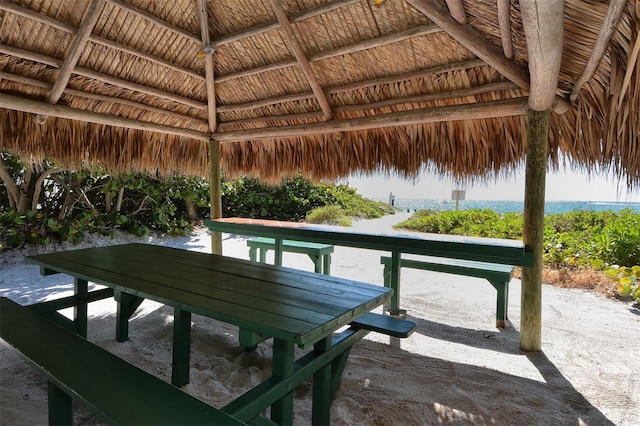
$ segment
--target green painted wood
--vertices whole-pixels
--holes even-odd
[[[73,426],[73,401],[71,397],[60,388],[50,381],[48,381],[48,407],[49,425],[62,426]]]
[[[86,338],[87,336],[87,319],[88,309],[87,302],[82,299],[87,298],[88,290],[88,281],[78,278],[74,278],[74,293],[79,299],[78,303],[74,307],[74,322],[76,326],[76,334]]]
[[[191,312],[174,307],[173,337],[172,370],[172,384],[178,387],[184,386],[189,383],[190,360],[190,350]]]
[[[325,366],[314,373],[313,378],[313,391],[312,396],[313,400],[312,409],[312,425],[326,425],[330,424],[330,410],[332,383],[332,362]],[[332,345],[332,341],[331,337],[326,337],[314,345],[314,352],[321,354],[329,351]]]
[[[273,344],[272,373],[272,377],[276,380],[287,380],[293,375],[294,369],[295,349],[293,343],[281,339],[275,338]],[[294,389],[292,385],[287,387],[287,392],[280,398],[272,404],[271,415],[271,419],[278,424],[284,426],[291,426],[293,421]]]
[[[407,320],[374,313],[371,312],[363,315],[351,323],[351,326],[356,329],[363,329],[380,333],[392,336],[392,337],[405,338],[411,335],[415,330],[416,324]]]
[[[244,424],[227,414],[198,400],[166,382],[141,370],[103,349],[51,322],[40,315],[3,297],[0,301],[0,338],[3,344],[19,353],[48,378],[51,383],[73,398],[82,402],[107,424],[120,425],[174,425],[178,424],[207,425],[222,424],[227,425]],[[54,406],[65,405],[55,401]]]
[[[237,325],[262,334],[289,339],[303,346],[312,344],[335,329],[338,324],[346,324],[352,319],[384,303],[390,296],[390,290],[354,281],[269,265],[259,265],[248,261],[170,248],[140,244],[124,245],[86,249],[32,256],[27,259],[48,269],[73,275],[142,297],[148,298]]]
[[[86,296],[80,297],[75,295],[43,302],[39,302],[28,306],[34,311],[42,314],[50,312],[54,312],[63,309],[72,307],[81,302],[91,302],[108,298],[113,297],[113,289],[108,288],[104,289],[96,290],[87,293]]]
[[[272,405],[282,393],[290,389],[294,389],[318,370],[346,352],[356,343],[369,333],[367,330],[346,330],[333,337],[331,349],[323,353],[311,351],[296,361],[294,365],[294,373],[285,380],[277,380],[271,377],[225,406],[222,410],[243,421],[248,421],[259,415],[265,407]]]
[[[510,281],[513,276],[515,267],[512,265],[492,264],[492,263],[434,257],[426,256],[418,260],[406,259],[401,259],[401,267],[433,271],[488,279],[489,280]],[[391,257],[381,256],[381,263],[386,266],[392,266],[392,261]]]
[[[459,259],[466,259],[523,266],[532,266],[533,254],[526,251],[522,241],[433,234],[373,234],[352,231],[348,229],[337,231],[326,227],[286,222],[232,218],[205,220],[204,223],[211,231],[274,238],[278,238],[377,250],[390,251]]]
[[[334,245],[322,244],[291,240],[281,240],[281,252],[288,252],[305,254],[311,259],[314,264],[314,272],[330,275],[330,270],[331,254],[334,250]],[[269,250],[276,250],[276,259],[278,254],[276,247],[277,240],[273,238],[258,237],[248,240],[247,244],[249,248],[249,256],[251,261],[256,261],[258,250],[261,264],[266,262],[266,252]]]
[[[509,283],[513,277],[515,266],[465,260],[432,257],[424,257],[419,260],[415,259],[401,259],[400,266],[414,269],[434,271],[487,279],[497,291],[496,312],[496,327],[504,329],[508,316],[508,293]],[[384,266],[384,285],[393,289],[394,293],[391,304],[391,312],[395,309],[399,310],[399,282],[393,282],[393,259],[382,255],[381,262]]]

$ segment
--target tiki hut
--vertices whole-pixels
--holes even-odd
[[[633,0],[270,0],[183,0],[161,1],[125,0],[1,0],[0,5],[0,148],[36,161],[46,157],[68,167],[99,166],[113,172],[134,170],[165,174],[210,175],[215,183],[220,166],[228,176],[247,174],[274,181],[299,171],[314,178],[336,178],[355,173],[387,172],[410,177],[425,168],[463,181],[505,175],[526,163],[525,242],[536,255],[536,264],[523,277],[523,349],[539,349],[541,244],[545,167],[558,164],[561,153],[576,168],[619,176],[632,188],[640,183],[640,2]]]

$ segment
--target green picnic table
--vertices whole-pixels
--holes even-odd
[[[329,404],[335,393],[351,347],[372,330],[405,337],[413,330],[414,324],[407,322],[388,323],[385,316],[369,312],[388,302],[392,293],[390,289],[350,280],[227,257],[165,247],[141,244],[125,244],[29,256],[27,260],[39,265],[43,274],[64,273],[75,277],[76,291],[74,296],[33,306],[33,310],[45,314],[80,333],[86,333],[86,303],[111,294],[103,290],[87,291],[88,280],[111,288],[118,303],[117,340],[128,339],[128,320],[143,299],[151,299],[173,307],[175,312],[174,327],[172,382],[178,387],[189,381],[190,332],[191,314],[195,313],[229,323],[264,337],[273,337],[273,366],[272,377],[225,406],[222,411],[243,422],[258,421],[263,411],[271,406],[271,419],[279,424],[292,424],[294,388],[308,378],[313,376],[313,402],[312,415],[314,424],[329,424]],[[71,322],[55,312],[70,305],[76,308],[75,320]],[[314,349],[295,360],[295,345]]]

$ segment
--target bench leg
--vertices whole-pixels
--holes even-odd
[[[132,315],[144,300],[144,299],[130,294],[119,291],[114,291],[114,297],[117,303],[116,334],[116,339],[119,343],[128,340],[128,322]]]
[[[496,318],[496,328],[504,328],[506,324],[508,317],[508,290],[509,282],[489,281],[494,287],[497,291]]]
[[[256,260],[256,254],[257,248],[253,247],[250,247],[249,252],[249,256],[250,260],[255,262]]]
[[[191,312],[175,307],[174,310],[173,347],[172,376],[172,384],[178,387],[184,386],[189,383],[190,351]]]
[[[332,364],[332,379],[331,400],[335,399],[340,383],[342,374],[346,365],[351,348],[349,348],[334,360]]]
[[[308,256],[312,261],[314,264],[314,272],[319,274],[322,273],[322,259],[320,256],[316,256],[311,254],[308,254]]]
[[[263,248],[260,248],[259,251],[259,259],[260,263],[266,263],[266,258],[267,250]]]
[[[294,344],[282,339],[274,338],[273,346],[272,369],[272,376],[276,379],[286,379],[294,373],[294,365],[295,351]],[[293,386],[289,385],[291,387],[290,392],[285,395],[271,406],[271,420],[280,425],[292,425],[293,421],[293,414],[294,392]]]
[[[250,352],[256,349],[257,345],[270,337],[250,330],[245,328],[239,328],[239,344],[244,347],[246,352]]]
[[[322,273],[326,275],[330,275],[331,257],[330,253],[322,256],[323,258],[323,269]]]
[[[75,332],[82,337],[87,338],[87,326],[88,304],[86,300],[83,301],[78,301],[77,305],[74,308],[74,320],[76,328]],[[75,294],[79,299],[86,298],[88,291],[88,281],[80,278],[74,278],[74,290]]]
[[[329,364],[315,372],[313,377],[312,425],[330,425],[330,406],[332,395],[332,363]],[[332,345],[332,337],[329,336],[314,344],[314,352],[324,353],[330,349]]]
[[[73,417],[72,398],[49,380],[48,385],[48,405],[49,425],[54,426],[73,426]]]

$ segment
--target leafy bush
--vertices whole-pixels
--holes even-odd
[[[596,238],[598,254],[609,263],[627,266],[640,264],[640,214],[636,214],[628,209],[623,210],[605,226]]]
[[[327,224],[345,226],[351,226],[352,224],[351,220],[344,209],[338,205],[330,205],[328,206],[318,207],[309,212],[306,217],[306,221],[310,223],[321,224]]]
[[[623,297],[631,297],[635,302],[635,303],[640,305],[640,265],[635,265],[629,268],[629,267],[615,265],[605,271],[605,275],[617,281],[618,283],[618,292]]]

